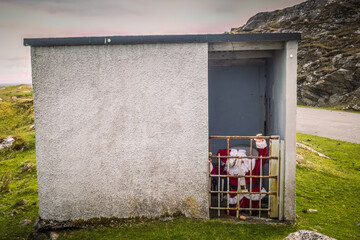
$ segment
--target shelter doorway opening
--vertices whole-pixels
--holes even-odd
[[[267,125],[270,120],[269,111],[269,89],[266,71],[267,59],[227,60],[210,60],[209,60],[209,171],[209,193],[210,217],[228,217],[232,216],[250,218],[276,218],[278,210],[277,205],[278,186],[279,136],[266,136],[268,132]],[[254,140],[256,133],[264,133],[262,144],[258,145]]]

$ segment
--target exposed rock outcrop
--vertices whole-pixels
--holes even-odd
[[[356,0],[309,0],[295,6],[271,12],[261,12],[250,18],[244,26],[238,28],[232,29],[230,33],[234,34],[246,32],[300,32],[303,39],[299,42],[298,55],[298,104],[312,106],[334,106],[356,110],[360,110],[360,1]]]

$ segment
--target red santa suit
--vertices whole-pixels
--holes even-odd
[[[238,163],[239,159],[235,158],[236,156],[246,157],[246,150],[242,149],[230,149],[229,155],[235,157],[233,158],[229,158],[229,175],[243,175],[247,176],[252,175],[259,176],[261,167],[260,168],[261,162],[264,164],[266,160],[260,160],[259,158],[250,160],[249,158],[244,158],[240,159],[240,164]],[[236,208],[237,202],[239,201],[240,208],[250,208],[250,199],[252,200],[251,207],[254,208],[259,208],[259,203],[260,197],[262,198],[266,196],[265,194],[240,194],[238,199],[238,194],[229,194],[229,206],[232,208]],[[253,178],[241,177],[240,180],[240,186],[246,186],[246,189],[243,189],[243,192],[260,192],[260,184],[261,178]],[[267,156],[268,152],[267,145],[265,139],[261,142],[256,142],[256,146],[259,154],[259,156]],[[229,180],[230,191],[237,191],[239,186],[237,177],[230,177]],[[226,156],[227,154],[227,149],[220,149],[217,155]],[[234,215],[237,211],[233,210],[229,214]],[[228,164],[225,164],[225,169],[223,170],[227,171]],[[262,187],[261,192],[266,192],[266,189]],[[225,163],[226,163],[226,158],[220,158]]]

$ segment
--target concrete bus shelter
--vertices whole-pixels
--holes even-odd
[[[32,70],[36,132],[36,148],[39,202],[39,214],[41,218],[60,221],[98,217],[114,217],[125,218],[137,216],[155,217],[167,213],[171,214],[180,211],[187,216],[209,218],[209,200],[208,196],[209,176],[208,156],[210,135],[234,135],[253,136],[260,132],[266,135],[280,135],[282,150],[279,177],[279,189],[282,194],[279,198],[279,219],[294,221],[295,217],[296,95],[297,43],[301,34],[274,33],[270,34],[237,34],[138,36],[24,39],[24,46],[31,46]],[[211,146],[213,152],[224,146],[220,143]]]

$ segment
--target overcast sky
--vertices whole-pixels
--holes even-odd
[[[259,12],[270,11],[287,7],[303,2],[303,0],[169,0],[35,0],[0,0],[0,85],[6,83],[31,83],[30,47],[23,47],[23,38],[32,37],[66,37],[89,36],[138,35],[223,33],[234,27],[238,27],[242,25],[252,16]]]

